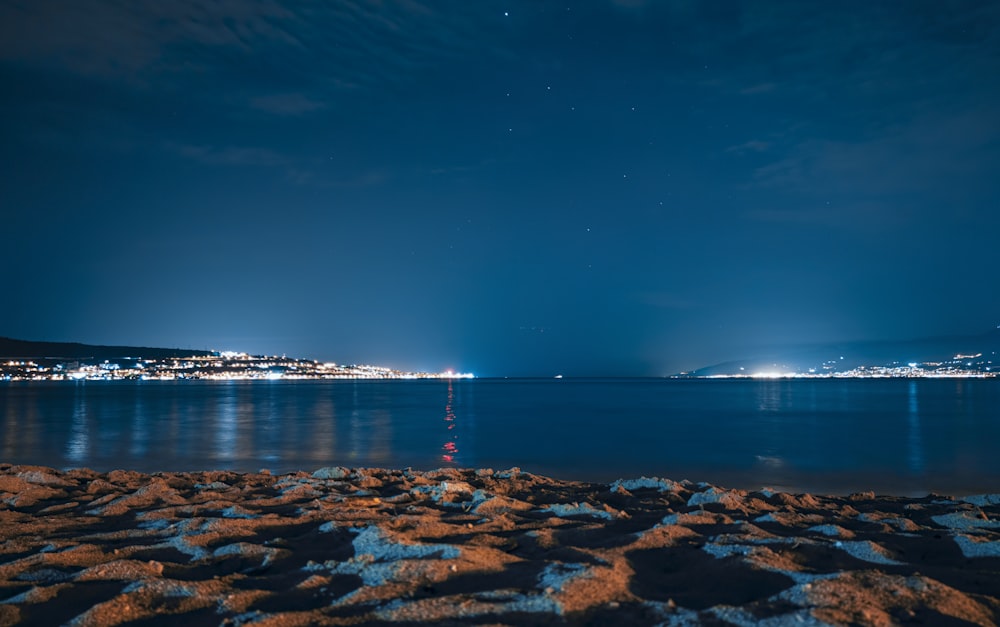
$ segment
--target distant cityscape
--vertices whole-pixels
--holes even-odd
[[[346,365],[280,356],[253,356],[243,352],[222,352],[184,357],[151,358],[137,357],[125,357],[118,359],[65,359],[55,358],[5,359],[0,362],[0,380],[15,381],[58,381],[71,380],[84,381],[107,380],[295,380],[322,379],[459,379],[474,378],[473,374],[447,371],[438,373],[404,371],[373,365]]]
[[[177,380],[436,379],[475,379],[472,373],[452,372],[413,372],[372,365],[343,364],[291,357],[252,355],[242,352],[97,345],[27,341],[0,337],[0,381]],[[939,378],[969,379],[998,378],[997,354],[1000,350],[1000,331],[999,327],[985,334],[891,343],[853,343],[837,347],[823,346],[750,360],[728,362],[674,375],[667,378],[729,379],[830,379]],[[922,359],[893,360],[896,355],[926,356]],[[955,344],[975,346],[978,350],[955,350]],[[928,359],[927,355],[948,356]]]
[[[901,363],[897,362],[887,365],[868,366],[864,365],[845,368],[840,365],[839,360],[830,360],[815,368],[809,368],[804,371],[798,371],[774,364],[772,368],[763,367],[755,368],[740,367],[738,372],[708,374],[684,373],[679,376],[687,378],[708,378],[713,379],[728,378],[781,379],[814,378],[996,378],[998,373],[994,368],[993,353],[988,358],[982,353],[974,354],[957,354],[949,360]]]
[[[935,378],[972,379],[997,378],[1000,367],[1000,325],[982,332],[965,335],[944,335],[909,339],[842,341],[837,342],[764,347],[759,348],[756,355],[703,367],[676,375],[680,378],[753,378],[765,379],[826,378],[877,379],[892,378]]]
[[[0,380],[15,381],[50,380],[227,380],[389,379],[474,379],[473,373],[439,372],[411,372],[371,365],[346,365],[280,356],[255,356],[244,353],[227,351],[215,354],[173,358],[125,358],[113,360],[61,360],[57,358],[7,359],[0,362]],[[749,370],[741,367],[739,372],[715,374],[680,373],[679,378],[726,379],[916,378],[995,378],[998,374],[991,359],[984,358],[982,354],[960,355],[946,361],[867,366],[838,369],[834,360],[803,372],[785,369],[778,366]]]

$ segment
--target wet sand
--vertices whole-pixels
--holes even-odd
[[[513,469],[428,471],[328,468],[297,474],[206,472],[144,474],[126,471],[101,472],[0,465],[0,625],[29,624],[119,625],[135,621],[151,625],[219,625],[488,624],[789,625],[998,624],[1000,620],[1000,495],[908,498],[862,494],[831,496],[723,489],[707,485],[645,477],[602,484],[554,480]]]

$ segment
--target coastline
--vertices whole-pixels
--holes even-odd
[[[519,471],[358,469],[334,467],[281,475],[224,471],[145,473],[120,470],[105,473],[0,464],[0,625],[73,622],[78,625],[107,625],[166,617],[202,624],[334,625],[362,623],[529,624],[687,624],[714,623],[891,624],[953,620],[982,625],[1000,624],[1000,495],[900,497],[867,493],[833,496],[725,489],[705,484],[644,477],[601,483],[558,480]]]

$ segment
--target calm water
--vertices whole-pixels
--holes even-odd
[[[98,469],[129,468],[147,471],[219,468],[283,472],[332,465],[431,468],[446,466],[507,468],[513,466],[559,477],[606,481],[623,476],[655,475],[742,487],[772,487],[842,492],[864,489],[906,494],[1000,491],[1000,380],[851,380],[783,381],[573,380],[543,380],[267,382],[37,382],[0,384],[0,461]]]

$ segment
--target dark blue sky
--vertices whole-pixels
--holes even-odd
[[[451,367],[486,375],[665,374],[739,357],[767,345],[982,332],[1000,323],[1000,4],[993,2],[695,2],[399,1],[369,2],[25,0],[0,3],[0,144],[3,288],[0,335],[31,339],[228,349],[435,370]]]

